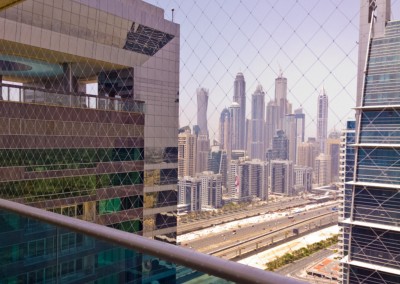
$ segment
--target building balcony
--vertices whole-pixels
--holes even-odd
[[[126,232],[68,217],[6,200],[0,199],[0,272],[2,280],[6,283],[16,282],[25,283],[85,283],[89,282],[106,283],[183,283],[194,280],[203,283],[216,283],[222,279],[238,283],[304,283],[299,281],[276,274],[196,252],[189,249],[157,241]]]
[[[124,98],[116,98],[104,96],[100,96],[83,93],[69,93],[61,91],[57,91],[17,85],[5,84],[0,84],[0,88],[2,88],[2,92],[0,94],[0,100],[10,101],[24,103],[44,104],[45,105],[69,107],[76,108],[85,108],[102,110],[115,111],[136,112],[141,113],[145,113],[144,102],[136,100]]]

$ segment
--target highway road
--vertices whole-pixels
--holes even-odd
[[[275,270],[276,273],[287,276],[291,276],[295,277],[296,272],[298,272],[313,264],[315,264],[321,260],[333,254],[334,253],[332,248],[328,248],[330,249],[324,249],[304,258],[289,264],[279,269]]]
[[[288,218],[287,216],[262,223],[239,227],[235,229],[211,235],[182,243],[183,245],[201,252],[220,256],[224,258],[231,259],[244,254],[269,245],[293,236],[299,234],[332,224],[337,223],[337,212],[334,212],[330,209],[334,206],[330,205],[328,206],[299,213],[292,218]]]
[[[283,200],[275,203],[270,203],[264,206],[254,207],[245,208],[239,211],[235,212],[227,212],[223,214],[203,219],[195,219],[188,223],[180,222],[178,226],[177,231],[178,235],[180,235],[213,226],[233,221],[242,219],[280,210],[286,210],[286,209],[300,206],[309,204],[311,202],[309,200],[299,199],[294,199],[290,200]]]
[[[280,244],[287,241],[293,237],[301,236],[293,232],[293,229],[298,229],[300,225],[296,224],[281,230],[262,235],[250,241],[242,241],[233,246],[219,250],[210,254],[226,259],[242,258],[242,257],[253,254],[259,250],[264,250],[274,245]],[[337,224],[337,213],[329,213],[329,216],[320,216],[315,218],[314,220],[306,221],[302,224],[305,228],[298,234],[303,234],[314,231],[318,229]]]
[[[303,271],[310,266],[315,264],[334,253],[333,249],[337,249],[337,244],[327,249],[322,250],[315,253],[309,256],[294,262],[279,269],[274,271],[275,272],[286,276],[295,278],[299,280],[306,281],[312,283],[333,283],[336,282],[329,279],[325,279],[314,276],[308,275],[304,275]]]

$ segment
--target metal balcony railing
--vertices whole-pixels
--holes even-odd
[[[91,95],[83,93],[68,93],[60,91],[36,88],[33,87],[7,84],[0,84],[1,91],[0,94],[0,100],[20,102],[21,103],[32,103],[59,106],[81,108],[87,108],[105,110],[134,112],[145,113],[145,102],[131,99],[116,98],[103,96]]]
[[[206,274],[238,283],[269,283],[296,284],[304,282],[295,279],[282,276],[272,272],[265,271],[248,266],[200,253],[181,247],[146,238],[138,235],[113,229],[107,227],[73,218],[68,217],[21,204],[2,199],[0,199],[0,213],[4,212],[32,219],[44,224],[46,229],[51,225],[57,228],[57,232],[63,230],[69,232],[73,232],[105,242],[114,246],[120,246],[129,250],[156,257],[162,262],[171,263],[178,265],[174,271],[178,275],[180,272],[179,264],[188,268]],[[16,226],[14,221],[9,221],[11,225],[0,228],[0,235],[3,235],[2,240],[4,241],[9,229]],[[12,243],[14,239],[7,239],[7,244]],[[4,268],[2,262],[0,262],[0,270]],[[33,220],[26,223],[33,224]],[[22,262],[15,262],[18,266]],[[0,217],[6,218],[3,213]],[[74,248],[79,247],[74,244]]]

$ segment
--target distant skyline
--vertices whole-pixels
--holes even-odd
[[[341,130],[349,117],[355,117],[352,108],[355,106],[359,15],[359,1],[332,0],[328,1],[311,0],[263,1],[168,1],[154,0],[147,1],[165,9],[165,18],[172,19],[171,9],[174,8],[174,22],[181,24],[180,115],[180,126],[197,124],[196,89],[200,87],[209,89],[208,122],[210,140],[219,138],[218,128],[219,118],[223,109],[230,106],[233,100],[234,82],[237,73],[242,72],[246,81],[246,116],[250,119],[251,97],[260,83],[264,87],[266,103],[274,97],[274,87],[275,79],[281,71],[288,82],[288,99],[293,105],[293,109],[302,108],[305,114],[305,127],[306,137],[316,136],[317,114],[317,103],[320,90],[324,87],[329,98],[328,133],[334,129]],[[393,11],[399,11],[392,18],[397,19],[400,13],[400,0],[393,1]]]

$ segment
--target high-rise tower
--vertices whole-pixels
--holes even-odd
[[[379,7],[375,12],[375,20],[373,29],[374,37],[381,37],[384,35],[386,24],[390,20],[391,6],[391,0],[360,0],[361,5],[360,12],[359,35],[359,39],[358,62],[357,85],[357,97],[356,106],[360,105],[361,101],[360,101],[362,94],[364,83],[364,75],[367,51],[369,44],[370,39],[369,35],[372,19],[372,13],[375,8]]]
[[[265,94],[263,90],[261,85],[258,85],[255,92],[252,96],[251,125],[250,153],[251,159],[257,159],[264,160],[265,158],[264,133],[264,129],[265,123],[264,119],[265,115]]]
[[[293,193],[294,178],[293,177],[294,174],[292,161],[284,160],[272,160],[270,163],[270,176],[271,184],[270,188],[271,192],[275,194],[286,195],[291,196]]]
[[[341,201],[338,212],[338,223],[340,227],[340,237],[338,243],[340,257],[348,254],[350,236],[349,234],[351,225],[342,223],[346,219],[350,218],[352,199],[352,186],[349,182],[353,180],[354,174],[355,148],[354,150],[355,138],[355,132],[356,124],[354,119],[349,119],[346,124],[346,129],[343,130],[340,140],[340,156],[339,187],[339,200]],[[342,263],[342,275],[347,280],[347,265]],[[343,281],[343,277],[338,278]]]
[[[327,132],[328,124],[328,97],[326,93],[324,88],[322,88],[321,92],[318,97],[317,110],[317,140],[319,144],[319,147],[320,153],[325,153],[326,147]]]
[[[196,162],[195,173],[200,173],[204,171],[207,171],[208,167],[208,158],[210,150],[210,141],[207,134],[200,134],[197,136],[196,153]]]
[[[276,129],[283,129],[284,127],[284,123],[286,114],[290,114],[291,112],[291,104],[288,102],[287,97],[287,78],[283,77],[283,73],[281,72],[277,78],[275,80],[275,101],[278,106],[278,117]]]
[[[293,161],[294,164],[296,160],[297,140],[297,136],[296,119],[294,114],[289,114],[285,116],[284,127],[284,131],[288,139],[288,159],[292,161]]]
[[[300,143],[297,147],[297,165],[300,165],[308,167],[315,168],[315,160],[317,155],[317,151],[315,146],[314,143],[306,142],[302,142],[304,143]]]
[[[332,182],[331,181],[331,158],[330,156],[323,153],[322,153],[316,158],[315,165],[314,173],[315,177],[315,183],[319,186],[323,186],[327,185]]]
[[[240,146],[240,107],[238,103],[237,102],[233,102],[231,106],[229,107],[230,119],[230,146],[231,144],[230,150],[242,150]]]
[[[359,86],[360,96],[358,103],[357,123],[354,148],[355,152],[355,164],[353,180],[345,183],[352,189],[346,191],[344,200],[348,200],[347,195],[351,194],[351,213],[342,220],[343,228],[349,237],[349,241],[344,248],[343,269],[343,275],[342,282],[347,283],[400,283],[400,252],[399,248],[400,230],[400,180],[399,176],[400,166],[400,133],[399,129],[400,119],[400,44],[400,21],[389,21],[390,9],[390,0],[371,1],[361,1],[360,49],[359,76],[361,82]],[[364,63],[362,58],[367,59]]]
[[[270,149],[272,145],[272,140],[275,134],[277,129],[279,117],[279,109],[277,103],[274,101],[276,100],[272,100],[268,102],[266,109],[266,126],[265,145],[266,149]]]
[[[239,104],[238,126],[237,128],[238,132],[236,149],[245,150],[246,148],[247,137],[246,136],[246,95],[245,91],[246,85],[244,77],[242,73],[237,73],[234,83],[234,94],[233,101]]]
[[[288,160],[289,156],[289,141],[283,130],[278,130],[272,141],[272,148],[267,151],[267,160]]]
[[[190,130],[185,132],[178,135],[178,177],[183,177],[188,176],[193,177],[195,173],[196,143],[196,136],[190,133]]]
[[[327,138],[326,147],[326,152],[331,158],[331,167],[330,165],[331,171],[331,176],[332,182],[337,182],[339,177],[339,161],[340,143],[340,139],[338,138],[331,138],[330,134],[328,140]]]
[[[204,135],[208,135],[207,116],[208,101],[209,93],[207,89],[203,88],[198,88],[196,92],[197,94],[197,125],[198,125],[200,129],[200,133]]]
[[[302,108],[300,108],[295,110],[294,109],[294,113],[296,121],[296,146],[305,141],[305,115],[303,112]]]
[[[230,128],[230,114],[228,109],[224,108],[222,112],[221,111],[219,126],[219,131],[220,139],[219,137],[220,148],[223,150],[228,151],[229,148],[230,150],[231,133]]]

